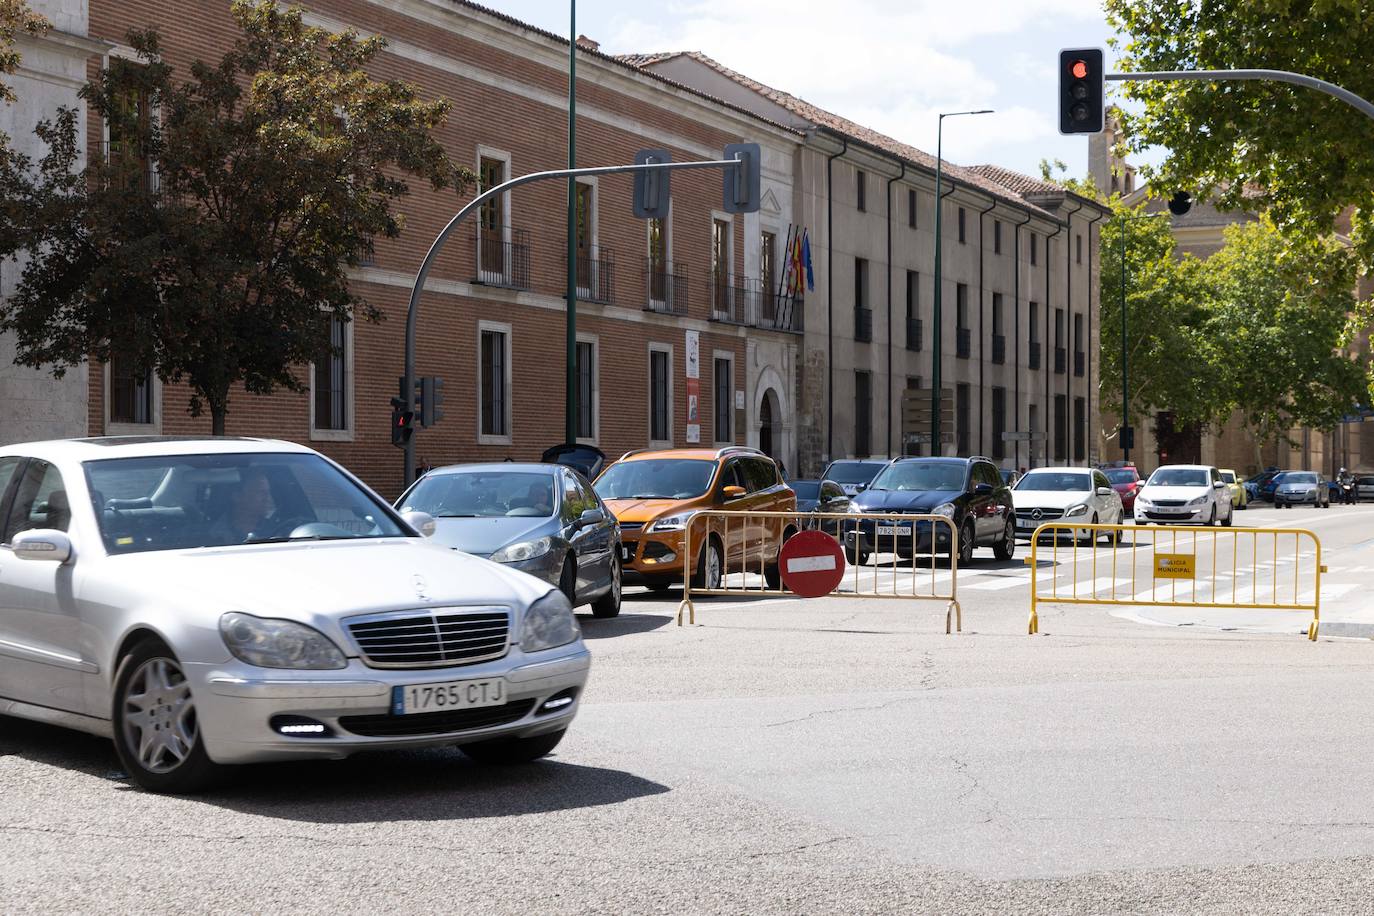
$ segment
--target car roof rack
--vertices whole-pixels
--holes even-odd
[[[619,460],[624,460],[634,455],[650,451],[648,448],[641,448],[637,449],[632,449],[622,454]]]
[[[752,447],[735,445],[731,445],[718,450],[716,454],[716,458],[722,458],[734,454],[745,454],[763,457],[768,457],[762,450]]]

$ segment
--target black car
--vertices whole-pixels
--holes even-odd
[[[797,512],[802,513],[832,513],[847,512],[851,501],[839,483],[829,480],[790,480],[786,483],[796,494]],[[829,519],[818,522],[814,520],[804,520],[806,528],[813,529],[817,528],[831,534],[838,532],[839,520]]]
[[[883,460],[841,459],[830,462],[821,476],[822,481],[832,481],[840,485],[845,493],[851,497],[867,487],[877,474],[887,466],[888,462]]]
[[[970,563],[975,546],[991,546],[998,560],[1010,560],[1015,550],[1014,511],[1010,488],[1005,485],[997,467],[987,458],[906,457],[896,459],[871,482],[867,489],[850,500],[854,512],[902,514],[933,514],[949,516],[959,532],[959,562]],[[890,523],[874,520],[858,520],[845,524],[844,543],[849,562],[862,565],[873,552],[894,552],[905,560],[916,554],[949,552],[948,526],[928,522]]]

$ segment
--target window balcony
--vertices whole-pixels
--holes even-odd
[[[160,189],[159,177],[155,164],[139,143],[132,141],[106,141],[98,144],[99,153],[104,170],[103,177],[106,187],[122,187],[127,190],[156,195]]]
[[[473,282],[482,285],[522,290],[530,289],[530,271],[531,251],[528,231],[503,227],[485,227],[478,225],[473,228],[473,239],[476,257],[476,268]]]
[[[992,363],[1000,365],[1005,363],[1006,351],[1006,339],[1005,335],[994,334],[991,339],[992,347],[991,359]]]
[[[589,249],[580,247],[575,258],[577,293],[579,301],[599,303],[610,303],[614,295],[614,278],[615,270],[613,249],[605,246],[594,246]],[[566,244],[554,255],[554,262],[566,263],[567,249]]]
[[[648,257],[644,260],[643,273],[645,296],[644,310],[657,312],[662,314],[687,315],[689,295],[688,290],[688,264]]]
[[[1030,341],[1027,346],[1027,365],[1030,370],[1039,370],[1041,366],[1041,346],[1039,341]]]
[[[782,294],[758,280],[746,280],[751,301],[750,324],[759,328],[799,333],[803,332],[804,301],[801,297]]]
[[[956,328],[956,354],[958,358],[967,359],[971,357],[971,329],[967,328]]]
[[[870,342],[872,338],[872,308],[856,307],[854,318],[854,340],[862,342]]]
[[[1075,377],[1083,377],[1085,374],[1085,352],[1074,352],[1073,373]]]
[[[1064,347],[1054,347],[1054,372],[1057,374],[1064,374],[1066,365],[1067,352]]]
[[[705,292],[711,306],[710,320],[747,326],[750,322],[750,310],[752,306],[750,291],[745,283],[737,284],[730,276],[712,276],[708,281]]]
[[[923,344],[923,322],[919,319],[911,318],[906,319],[906,349],[913,351],[921,351]]]

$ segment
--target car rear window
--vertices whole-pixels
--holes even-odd
[[[789,482],[789,486],[795,493],[799,499],[816,499],[819,497],[820,481],[799,481],[795,480]]]
[[[1123,484],[1132,483],[1138,479],[1137,472],[1133,469],[1115,469],[1103,471],[1112,484]]]
[[[826,471],[823,478],[843,484],[868,484],[885,467],[885,462],[856,462],[835,462]]]

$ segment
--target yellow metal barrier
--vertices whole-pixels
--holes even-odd
[[[836,593],[848,597],[946,601],[946,633],[962,632],[962,613],[957,597],[959,534],[951,519],[942,515],[874,513],[759,512],[703,510],[689,517],[684,533],[684,595],[676,617],[680,626],[686,613],[691,624],[696,624],[693,596],[793,596],[782,584],[777,562],[784,536],[804,530],[820,530],[834,537],[845,554],[847,566]],[[718,550],[724,560],[718,583],[711,583],[703,572],[700,584],[694,584],[695,571],[709,561],[706,546]],[[937,565],[936,550],[948,554],[948,577]],[[872,569],[854,562],[868,555],[873,557]]]
[[[1320,539],[1311,530],[1282,528],[1229,528],[1087,524],[1057,521],[1041,524],[1031,537],[1030,556],[1024,560],[1031,567],[1031,604],[1028,633],[1039,633],[1038,605],[1042,603],[1217,608],[1311,611],[1308,639],[1317,640],[1320,617],[1321,575],[1327,571],[1322,562]],[[1049,589],[1044,588],[1042,540],[1048,542]]]

